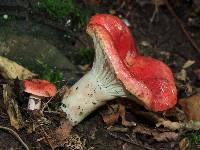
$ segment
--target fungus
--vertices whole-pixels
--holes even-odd
[[[41,100],[45,98],[46,97],[52,97],[56,95],[57,90],[54,84],[53,84],[46,80],[33,79],[31,80],[23,80],[23,84],[24,90],[25,92],[30,94],[29,99],[28,106],[28,110],[39,110],[41,106]]]
[[[93,39],[95,50],[95,56],[92,69],[70,88],[70,92],[65,94],[62,101],[61,109],[66,113],[68,118],[72,125],[76,125],[80,122],[93,111],[107,102],[118,97],[126,97],[127,99],[134,100],[143,105],[146,109],[157,112],[172,108],[176,103],[177,95],[173,75],[171,71],[167,65],[160,61],[150,57],[140,56],[137,52],[135,44],[131,34],[129,30],[123,22],[118,17],[107,14],[97,14],[91,18],[87,28],[87,32]]]

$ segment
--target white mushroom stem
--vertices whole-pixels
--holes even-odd
[[[34,95],[30,95],[29,97],[28,106],[28,110],[32,110],[30,111],[35,110],[39,110],[41,107],[41,97]]]
[[[111,100],[117,97],[126,97],[126,91],[121,83],[116,77],[114,71],[110,66],[105,55],[100,46],[99,41],[97,43],[96,38],[93,38],[96,52],[95,58],[92,69],[84,76],[74,85],[70,88],[70,92],[63,97],[62,103],[61,110],[65,112],[66,113],[68,118],[73,125],[75,125],[79,123],[80,122],[93,111],[99,107],[103,105],[109,100]]]

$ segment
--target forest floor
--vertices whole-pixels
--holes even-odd
[[[129,22],[131,30],[135,38],[136,44],[140,53],[144,55],[148,55],[163,61],[168,64],[174,74],[178,91],[178,99],[185,98],[199,92],[200,84],[200,72],[196,71],[200,69],[200,53],[195,44],[200,48],[200,21],[199,12],[194,4],[187,2],[179,4],[165,4],[159,7],[156,16],[151,21],[156,6],[152,4],[145,4],[134,2],[128,1],[123,6],[118,3],[112,3],[112,7],[105,2],[96,6],[89,6],[95,8],[91,14],[112,12],[116,15],[120,15]],[[41,15],[35,14],[30,14],[26,9],[20,6],[11,6],[0,4],[0,15],[8,14],[8,16],[14,16],[13,18],[2,23],[0,29],[1,54],[32,70],[31,65],[21,57],[30,57],[31,53],[18,50],[23,46],[27,49],[38,50],[42,44],[41,40],[45,40],[47,47],[42,47],[45,49],[53,46],[59,54],[60,61],[49,65],[57,68],[63,73],[65,81],[68,85],[72,85],[76,81],[87,71],[91,68],[91,55],[87,56],[87,51],[79,51],[82,49],[93,49],[92,41],[86,34],[84,30],[79,32],[71,31],[75,35],[70,38],[66,38],[68,32],[62,26],[53,24],[50,20]],[[170,131],[163,128],[156,128],[155,123],[134,111],[135,104],[127,101],[123,102],[126,107],[126,118],[137,123],[137,127],[129,127],[122,125],[120,119],[115,123],[111,125],[107,125],[102,118],[102,114],[108,111],[111,106],[119,105],[123,99],[117,99],[102,107],[97,110],[90,115],[79,124],[73,128],[71,138],[66,145],[76,145],[77,149],[82,149],[109,150],[122,150],[165,149],[172,150],[179,149],[180,142],[184,137],[192,138],[196,132],[190,131],[173,131],[178,137],[173,139],[173,136],[159,140],[152,136],[151,130],[157,133],[164,133]],[[22,116],[26,126],[16,131],[26,144],[32,149],[37,149],[44,150],[52,148],[48,140],[48,135],[55,127],[59,125],[60,118],[62,118],[62,114],[55,114],[47,110],[42,118],[43,124],[41,125],[41,119],[36,119],[36,115],[26,111],[24,102],[20,102],[20,106],[22,110]],[[0,129],[0,149],[23,149],[23,145],[12,134]],[[4,104],[0,101],[0,126],[8,127],[14,129],[10,124],[9,116],[7,114]],[[9,49],[12,53],[3,54],[2,43],[9,44],[9,41],[23,41],[23,45],[19,44]],[[196,62],[185,69],[187,75],[183,80],[178,77],[184,65],[189,60]],[[190,145],[190,149],[197,149],[198,143],[193,141]],[[0,100],[3,100],[3,89],[1,83]],[[58,97],[53,103],[59,103],[62,99]],[[145,108],[139,106],[139,110],[145,111]],[[29,44],[36,41],[34,49],[31,44]],[[176,114],[172,120],[178,121]],[[67,67],[60,65],[60,63],[65,63]],[[28,97],[23,95],[21,98],[25,99]],[[52,62],[45,59],[45,63]],[[147,134],[141,131],[146,129]],[[31,43],[26,42],[27,37]],[[200,136],[195,137],[200,141]],[[193,41],[187,35],[188,32]],[[1,78],[2,84],[5,79]],[[34,53],[34,57],[39,57]],[[62,149],[71,149],[66,147]],[[178,104],[177,108],[181,109]],[[46,54],[45,50],[42,54]],[[20,56],[20,52],[24,54]]]

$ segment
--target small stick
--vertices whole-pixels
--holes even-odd
[[[54,97],[51,97],[44,105],[42,109],[41,110],[42,114],[43,113],[45,109]],[[62,91],[63,89],[64,88],[60,88],[57,92],[58,93]]]
[[[124,138],[113,133],[109,132],[108,133],[109,135],[116,139],[122,140],[123,141],[137,146],[143,149],[150,150],[155,150],[153,148],[147,147],[135,142],[134,141],[130,139],[130,136],[129,139]]]
[[[26,143],[25,143],[15,131],[10,128],[6,127],[4,127],[0,125],[0,129],[8,131],[10,133],[17,138],[19,142],[23,145],[26,150],[30,150]]]
[[[41,130],[43,133],[46,140],[50,146],[52,150],[54,150],[55,149],[52,143],[49,139],[49,136],[48,135],[42,126],[41,125]]]
[[[187,30],[185,28],[183,23],[179,18],[174,11],[172,7],[169,3],[168,0],[165,0],[166,5],[168,9],[171,14],[176,20],[181,28],[183,32],[186,36],[192,45],[195,49],[196,51],[200,53],[200,49],[191,37]]]

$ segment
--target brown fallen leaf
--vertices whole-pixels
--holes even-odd
[[[17,78],[21,80],[35,78],[33,77],[37,77],[37,74],[32,73],[32,72],[20,65],[15,62],[8,59],[4,57],[0,56],[0,73],[4,78],[9,79],[17,79]]]
[[[188,138],[183,138],[179,143],[179,149],[182,150],[187,150],[189,146],[189,142]]]
[[[108,131],[115,132],[127,132],[128,130],[128,128],[122,127],[109,126],[107,129]]]
[[[171,130],[172,131],[178,130],[182,129],[185,125],[185,124],[177,122],[173,122],[169,120],[166,120],[162,118],[161,117],[158,121],[158,123],[156,123],[156,127],[158,127],[162,126],[166,128]]]
[[[140,125],[139,125],[137,126],[133,129],[134,134],[135,133],[138,133],[150,136],[153,139],[159,142],[168,142],[177,141],[179,137],[179,134],[175,132],[161,132],[158,130],[150,128]]]
[[[132,126],[136,126],[136,123],[133,121],[127,121],[125,117],[126,110],[125,109],[125,105],[120,104],[119,107],[119,114],[122,120],[122,125],[132,127]]]
[[[181,71],[180,72],[175,74],[175,78],[178,80],[182,81],[186,81],[187,77],[187,73],[185,69],[181,69]]]
[[[112,125],[114,123],[118,121],[119,117],[119,112],[115,112],[112,110],[113,111],[109,110],[108,112],[105,112],[100,115],[102,116],[104,123],[106,123],[108,125]]]
[[[179,134],[175,132],[164,132],[162,133],[154,133],[153,135],[153,139],[154,139],[159,142],[166,142],[177,141],[179,137]]]
[[[195,62],[194,60],[187,60],[182,67],[184,69],[185,69],[193,65]]]
[[[125,105],[121,104],[117,104],[115,105],[111,105],[107,112],[103,113],[102,114],[103,121],[108,125],[114,124],[113,123],[118,121],[119,117],[121,117],[122,123],[122,125],[127,126],[136,126],[136,123],[135,122],[127,121],[125,117],[126,110],[125,109]]]
[[[181,99],[177,102],[181,105],[183,111],[185,112],[187,119],[188,120],[200,121],[200,115],[199,111],[200,107],[200,92],[190,97]]]
[[[200,130],[200,121],[193,121],[191,120],[187,122],[186,121],[185,125],[184,125],[187,130]]]

